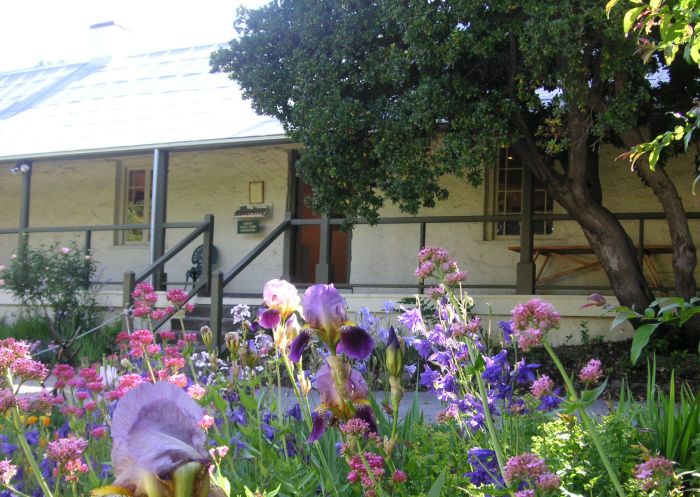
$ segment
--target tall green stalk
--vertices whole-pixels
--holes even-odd
[[[626,497],[626,493],[605,451],[599,434],[593,422],[584,408],[577,408],[576,411],[579,415],[592,440],[614,486],[616,491],[620,497]],[[572,381],[552,347],[546,339],[543,339],[542,344],[552,359],[561,375],[566,385],[570,400],[576,403],[579,399]]]

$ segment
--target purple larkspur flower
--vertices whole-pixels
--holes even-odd
[[[436,370],[433,370],[428,366],[426,364],[424,372],[420,374],[419,385],[427,387],[434,390],[434,384],[436,380],[440,377],[440,373]]]
[[[392,313],[395,311],[395,303],[392,301],[387,300],[383,302],[382,306],[382,310],[387,314]]]
[[[494,384],[505,381],[503,380],[508,377],[510,368],[507,359],[507,350],[504,349],[493,357],[483,356],[486,364],[485,370],[482,374],[482,378],[489,384]]]
[[[508,345],[512,344],[512,325],[510,321],[500,321],[497,323],[503,333],[504,342]]]
[[[429,358],[430,361],[440,366],[443,371],[449,369],[451,369],[452,365],[452,354],[447,351],[440,351],[432,354]]]
[[[112,432],[113,444],[111,453],[116,485],[134,490],[136,494],[145,492],[144,483],[144,476],[149,474],[156,476],[169,474],[183,464],[193,461],[208,464],[211,460],[209,453],[206,449],[206,436],[197,423],[205,416],[202,408],[183,390],[170,383],[162,382],[157,384],[144,383],[129,391],[117,404],[112,421]]]
[[[478,487],[482,485],[502,485],[503,481],[499,469],[495,451],[478,447],[474,447],[468,450],[468,462],[472,467],[472,471],[463,474],[470,479],[471,483]]]
[[[422,359],[427,360],[433,352],[433,348],[432,343],[428,340],[415,339],[411,342],[411,346],[415,348],[419,355]]]
[[[402,313],[397,318],[398,322],[402,324],[408,328],[411,332],[416,333],[421,333],[425,330],[422,319],[421,313],[419,308],[406,309],[401,306]]]
[[[516,363],[516,368],[513,374],[514,379],[517,384],[525,385],[529,385],[537,379],[536,371],[540,366],[540,364],[527,364],[524,358]]]

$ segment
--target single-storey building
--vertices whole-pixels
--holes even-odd
[[[99,279],[107,302],[120,303],[125,271],[141,272],[175,247],[181,249],[152,275],[160,287],[192,285],[193,251],[211,237],[215,250],[209,251],[214,268],[225,274],[223,291],[228,302],[257,298],[268,278],[285,277],[303,286],[316,281],[333,282],[348,294],[351,307],[365,304],[376,311],[385,299],[412,295],[421,289],[413,274],[418,249],[425,244],[446,246],[469,273],[466,286],[482,305],[492,304],[496,314],[504,314],[527,293],[547,294],[572,320],[595,319],[598,310],[578,309],[592,291],[610,294],[608,283],[577,224],[554,202],[542,185],[533,185],[534,222],[522,209],[523,169],[520,159],[505,149],[488,170],[484,184],[476,189],[459,178],[445,177],[450,198],[412,218],[391,205],[384,207],[380,225],[358,224],[350,233],[339,230],[340,219],[321,219],[303,203],[310,188],[294,176],[295,159],[304,147],[289,140],[277,120],[255,114],[235,84],[222,74],[210,74],[209,56],[216,46],[200,46],[121,57],[96,58],[82,63],[38,67],[0,74],[0,264],[7,263],[25,235],[30,246],[72,240],[87,244],[100,265]],[[604,149],[600,160],[605,205],[618,215],[639,249],[650,283],[660,289],[673,286],[669,235],[658,200],[617,157],[619,150]],[[680,158],[667,165],[689,212],[700,213],[699,201],[689,190],[695,173],[689,159]],[[531,225],[535,232],[533,252],[521,255],[521,227]],[[534,281],[518,277],[517,265],[533,258],[536,268]],[[8,311],[14,302],[0,289],[0,310]],[[691,220],[693,232],[700,236],[700,222]],[[213,215],[213,230],[203,221]]]

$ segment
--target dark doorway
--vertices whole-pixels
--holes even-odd
[[[316,283],[316,266],[319,262],[320,242],[320,225],[306,225],[304,226],[295,226],[292,231],[292,259],[291,278],[294,283]],[[330,263],[330,282],[339,284],[348,283],[349,279],[349,268],[350,232],[341,231],[338,226],[331,226]],[[294,204],[294,217],[298,219],[320,219],[320,215],[309,208],[305,203],[304,199],[312,193],[312,188],[297,177],[295,181]]]

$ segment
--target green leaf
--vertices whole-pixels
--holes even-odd
[[[683,310],[681,315],[680,322],[680,326],[682,326],[691,318],[699,313],[700,313],[700,306],[694,306],[690,308]]]
[[[611,324],[610,331],[612,331],[628,320],[637,314],[629,310],[629,312],[622,312],[618,313]]]
[[[607,377],[599,386],[592,390],[586,390],[582,392],[581,397],[581,401],[586,407],[591,405],[598,399],[605,389],[607,385],[608,379]]]
[[[631,350],[631,361],[634,366],[637,363],[642,351],[647,344],[651,335],[661,323],[650,323],[639,327],[635,332],[633,339]]]
[[[624,16],[623,23],[623,28],[624,32],[628,32],[636,21],[639,16],[639,14],[643,11],[645,7],[637,7],[627,11]]]
[[[445,484],[447,468],[444,468],[431,487],[426,497],[439,497],[443,486]]]
[[[655,166],[658,161],[660,154],[661,146],[656,144],[655,144],[651,151],[649,155],[649,165],[651,170],[655,172]]]
[[[612,8],[617,4],[619,0],[609,0],[606,5],[605,9],[608,16],[609,18]]]

